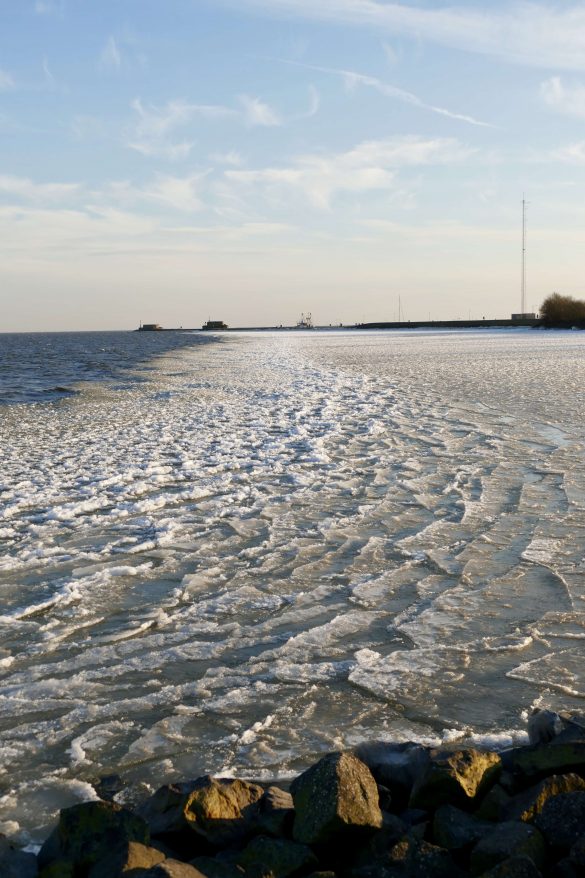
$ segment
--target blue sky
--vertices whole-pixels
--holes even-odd
[[[0,0],[0,330],[134,327],[140,321],[195,327],[210,316],[235,325],[292,323],[306,310],[320,323],[396,318],[399,296],[406,318],[504,316],[519,309],[521,199],[528,198],[527,306],[536,308],[552,290],[585,297],[585,3],[385,2],[378,0],[43,0]]]

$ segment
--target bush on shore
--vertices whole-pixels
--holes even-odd
[[[563,296],[558,293],[554,293],[545,299],[540,308],[541,317],[544,323],[549,325],[568,324],[578,324],[585,321],[585,301],[576,299],[570,296]]]

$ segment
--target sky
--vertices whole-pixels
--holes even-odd
[[[456,2],[357,0],[0,0],[0,331],[135,328],[140,321],[195,328],[211,317],[234,326],[292,324],[309,311],[317,324],[397,319],[436,319],[507,316],[520,309],[522,198],[527,204],[527,310],[536,310],[550,292],[585,297],[585,2]]]

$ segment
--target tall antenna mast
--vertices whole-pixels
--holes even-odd
[[[522,254],[521,277],[521,314],[526,314],[526,247],[526,206],[527,202],[523,196],[522,205]]]

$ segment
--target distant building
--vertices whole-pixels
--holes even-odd
[[[536,314],[532,312],[528,313],[520,313],[512,314],[511,317],[512,320],[525,320],[529,319],[532,320],[536,319]]]
[[[224,330],[228,329],[228,325],[220,320],[209,320],[202,326],[202,330],[206,331],[209,330]]]
[[[138,331],[162,331],[163,327],[158,324],[141,324]]]

